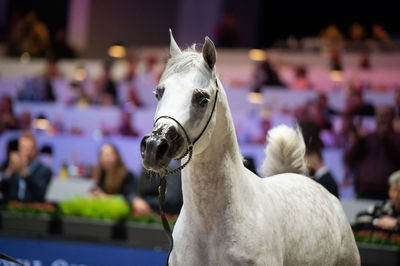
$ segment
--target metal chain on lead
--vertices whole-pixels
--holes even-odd
[[[190,161],[191,161],[192,157],[193,146],[191,144],[188,148],[187,152],[181,157],[176,160],[180,160],[182,159],[188,154],[189,156],[187,160],[184,164],[182,164],[178,167],[172,170],[166,170],[166,172],[162,174],[164,175],[162,176],[166,176],[171,175],[177,173],[186,167]]]

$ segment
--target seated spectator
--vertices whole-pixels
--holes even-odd
[[[123,195],[126,201],[132,206],[134,213],[139,215],[152,213],[151,207],[141,198],[137,195],[137,186],[133,174],[126,168],[118,151],[112,144],[103,144],[100,149],[98,164],[95,169],[92,177],[97,183],[97,187],[92,190],[91,196],[100,197],[106,196],[109,194],[119,194]]]
[[[374,24],[372,27],[372,31],[373,39],[374,39],[380,42],[387,42],[391,41],[391,38],[389,34],[384,28],[382,25],[378,24]]]
[[[295,70],[295,77],[293,81],[290,85],[290,88],[294,90],[308,90],[313,88],[313,86],[310,80],[308,79],[307,74],[307,68],[306,70],[305,66],[297,66]]]
[[[138,90],[138,78],[137,73],[136,60],[135,58],[131,58],[127,63],[127,69],[128,67],[127,73],[124,80],[120,85],[122,85],[123,86],[118,89],[119,95],[119,102],[123,103],[124,102],[129,101],[134,105],[138,107],[142,107],[143,106],[143,102],[140,98]]]
[[[52,47],[52,49],[53,57],[58,59],[61,58],[75,58],[76,56],[75,52],[67,43],[66,38],[66,34],[65,29],[60,28],[56,30],[55,34],[54,43]]]
[[[357,230],[381,229],[395,231],[400,231],[400,170],[398,170],[391,174],[389,178],[389,200],[384,201],[370,207],[367,211],[359,213],[356,218],[355,222],[353,226]]]
[[[337,183],[330,172],[324,164],[322,159],[322,155],[319,147],[312,148],[314,147],[309,146],[306,151],[305,160],[306,160],[309,176],[328,190],[332,194],[337,197],[339,196]]]
[[[175,174],[168,176],[167,181],[167,190],[166,197],[164,202],[163,209],[166,213],[171,214],[177,214],[180,212],[183,202],[182,189],[181,180],[181,176],[180,172]],[[153,211],[157,212],[159,211],[158,204],[158,197],[159,195],[158,188],[160,184],[160,179],[158,175],[150,177],[148,171],[143,168],[141,174],[139,182],[139,193],[142,198],[150,205]],[[180,166],[175,164],[175,165],[169,168],[170,170]]]
[[[22,131],[30,131],[32,127],[32,116],[30,112],[31,111],[25,110],[20,115],[18,119],[18,129]]]
[[[69,94],[67,100],[67,105],[69,105],[88,106],[90,102],[90,100],[89,96],[86,92],[85,87],[85,82],[83,81],[77,81],[75,80],[70,83],[70,87]]]
[[[18,152],[11,152],[8,166],[2,175],[1,180],[1,185],[0,185],[5,201],[16,200],[28,202],[43,202],[45,199],[45,193],[52,174],[50,169],[43,165],[37,157],[37,152],[36,141],[33,135],[28,133],[21,136],[18,143]]]
[[[355,89],[350,91],[348,96],[346,100],[346,103],[344,113],[349,115],[370,116],[374,116],[375,114],[375,107],[371,104],[363,100],[363,94],[361,90],[360,90]]]
[[[271,63],[267,60],[262,62],[257,66],[253,75],[254,76],[253,78],[254,82],[252,86],[252,91],[257,92],[261,92],[264,85],[265,86],[269,86],[284,87],[285,85],[281,80],[277,71]]]
[[[393,109],[388,106],[382,106],[378,108],[376,116],[376,128],[375,132],[367,133],[360,131],[356,134],[350,149],[345,154],[345,162],[349,165],[353,165],[357,171],[355,174],[355,179],[356,193],[358,198],[386,199],[388,190],[387,179],[390,174],[399,168],[400,162],[400,134],[394,132],[392,127],[393,117]]]
[[[137,131],[132,127],[132,118],[131,113],[127,112],[121,112],[121,124],[118,131],[120,135],[125,136],[137,137],[139,135]]]
[[[0,168],[0,172],[4,172],[8,167],[10,162],[10,156],[12,152],[17,152],[18,150],[18,139],[10,139],[12,140],[8,141],[6,151],[6,159],[1,163]]]
[[[340,30],[336,25],[330,24],[332,25],[330,25],[321,31],[320,36],[321,39],[326,42],[331,43],[340,43],[343,39],[343,35]]]
[[[57,61],[53,59],[49,59],[47,62],[46,70],[43,76],[38,78],[43,79],[44,83],[43,93],[42,98],[43,101],[49,101],[53,102],[56,101],[56,97],[54,91],[53,85],[53,81],[61,76],[58,69]]]
[[[32,56],[45,56],[48,51],[50,44],[50,39],[48,27],[41,21],[37,17],[37,13],[34,11],[29,11],[25,18],[24,31],[25,35],[23,35],[21,42],[21,52],[28,52]]]
[[[355,52],[366,52],[368,49],[367,43],[365,41],[365,30],[363,26],[358,23],[354,23],[350,26],[349,33],[350,40],[345,43],[345,45],[346,51]]]
[[[341,54],[339,50],[336,46],[332,46],[330,50],[330,67],[332,71],[342,71],[343,69],[341,58]]]
[[[10,96],[4,96],[0,98],[0,134],[2,134],[5,130],[16,129],[17,127],[17,121],[14,115],[13,108],[13,102]]]
[[[106,106],[108,106],[116,104],[117,98],[117,88],[115,82],[112,80],[111,75],[112,62],[109,61],[105,61],[103,65],[103,74],[95,81],[94,88],[94,92],[92,101],[94,104],[98,104]]]
[[[57,61],[53,59],[48,59],[46,65],[44,73],[39,75],[39,76],[28,78],[18,93],[18,99],[21,101],[41,101],[52,102],[56,101],[56,97],[53,86],[53,82],[61,76],[58,70]]]

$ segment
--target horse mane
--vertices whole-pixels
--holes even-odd
[[[201,52],[197,50],[198,45],[194,44],[192,46],[182,51],[182,53],[176,56],[170,58],[167,63],[164,71],[160,79],[160,83],[169,77],[174,74],[188,71],[194,68],[196,68],[202,72],[205,75],[210,78],[215,77],[215,71],[211,71],[206,65],[203,59]]]

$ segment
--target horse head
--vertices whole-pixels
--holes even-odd
[[[143,159],[143,166],[148,170],[159,172],[164,171],[172,159],[179,159],[186,155],[194,147],[193,151],[195,154],[201,152],[207,145],[211,137],[211,133],[215,123],[215,115],[213,116],[217,99],[217,94],[218,88],[215,70],[216,54],[216,50],[212,41],[206,36],[201,53],[195,51],[195,47],[182,51],[177,44],[170,29],[170,58],[162,75],[159,83],[154,93],[158,101],[157,109],[155,114],[154,125],[152,132],[144,137],[141,142],[141,155]]]

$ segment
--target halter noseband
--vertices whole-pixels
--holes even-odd
[[[195,141],[191,141],[189,136],[187,132],[181,123],[176,119],[170,116],[161,116],[156,119],[153,126],[155,126],[158,120],[162,118],[170,119],[174,121],[182,130],[184,133],[186,140],[188,144],[188,147],[184,154],[180,157],[175,160],[180,160],[184,158],[188,153],[189,155],[188,160],[183,164],[175,169],[171,170],[165,170],[167,171],[162,174],[165,176],[170,175],[176,173],[186,167],[187,165],[190,161],[192,157],[193,147],[195,143],[199,140],[206,130],[212,118],[213,114],[215,110],[217,100],[219,89],[217,79],[216,82],[216,90],[215,97],[211,113],[204,127],[198,136],[193,140]]]

